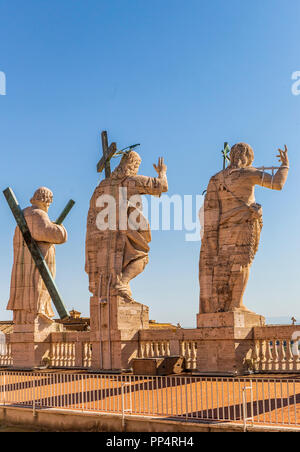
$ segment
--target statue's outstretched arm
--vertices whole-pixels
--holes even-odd
[[[167,167],[164,163],[164,159],[159,157],[158,165],[153,165],[158,174],[158,177],[150,177],[139,175],[129,178],[128,179],[128,183],[134,180],[135,184],[135,188],[136,188],[139,194],[147,194],[151,195],[158,196],[168,191]]]
[[[282,190],[284,186],[287,179],[289,167],[289,161],[287,153],[288,149],[285,145],[285,150],[278,149],[279,153],[278,157],[280,162],[282,163],[280,167],[274,175],[270,175],[270,174],[263,171],[258,170],[253,173],[254,184],[264,187],[275,190]]]

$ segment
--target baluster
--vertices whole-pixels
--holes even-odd
[[[63,366],[63,361],[62,363],[63,357],[63,343],[58,343],[59,353],[59,359],[58,366],[61,367]]]
[[[146,342],[145,347],[145,357],[148,358],[149,358],[149,351],[150,349],[149,342]]]
[[[266,369],[267,371],[271,371],[272,370],[273,362],[273,357],[272,352],[271,341],[269,340],[267,340],[266,345]]]
[[[261,340],[260,345],[260,367],[262,371],[265,371],[266,365],[266,340]]]
[[[194,370],[196,369],[197,365],[197,346],[196,342],[193,341],[192,344],[192,367],[190,367]]]
[[[92,363],[92,345],[93,344],[89,343],[89,354],[88,367],[91,367]]]
[[[84,343],[84,354],[83,365],[84,367],[88,367],[88,348],[89,344],[88,343]]]
[[[272,370],[275,371],[279,370],[280,365],[278,351],[277,340],[275,337],[273,340],[272,338],[273,350],[272,348],[273,360],[273,365]]]
[[[57,353],[56,351],[57,357],[57,367],[61,366],[60,365],[61,359],[61,344],[59,343],[57,343]]]
[[[84,342],[82,345],[83,355],[83,363],[82,363],[84,368],[85,368],[87,367],[86,362],[87,364],[87,343]]]
[[[278,346],[279,354],[278,352],[279,358],[279,369],[277,370],[285,370],[286,368],[285,352],[284,345],[284,340],[279,340],[279,348]]]
[[[62,342],[61,345],[61,352],[60,359],[61,357],[60,363],[60,367],[65,367],[65,343]]]
[[[166,355],[169,356],[171,355],[170,348],[170,343],[168,340],[166,343]]]
[[[54,344],[52,342],[50,345],[50,353],[49,355],[50,361],[49,365],[50,363],[50,366],[53,366],[53,348]]]
[[[70,343],[68,349],[69,347],[68,367],[74,367],[75,365],[75,363],[74,358],[76,354],[74,350],[75,344],[76,343]]]
[[[139,350],[139,358],[144,358],[145,346],[143,342],[141,340]]]
[[[71,366],[74,367],[75,367],[76,361],[76,346],[75,342],[72,342],[71,347],[72,354],[71,357],[72,355]]]
[[[154,342],[152,341],[149,342],[149,347],[148,351],[149,355],[148,357],[152,357],[150,358],[154,357]]]
[[[292,341],[294,342],[292,347],[293,363],[293,369],[294,371],[298,371],[299,367],[299,343],[297,338],[296,340]]]
[[[58,366],[58,357],[57,359],[58,353],[58,345],[57,343],[53,343],[53,366],[56,367]]]
[[[287,340],[286,345],[286,369],[290,371],[294,370],[293,369],[293,356],[291,346],[291,341],[289,340]]]
[[[259,370],[260,363],[259,356],[259,342],[257,341],[255,341],[251,350],[251,358],[254,372],[258,372]]]
[[[185,347],[185,341],[181,341],[180,345],[181,357],[182,355],[185,359],[186,358]]]
[[[11,349],[10,344],[7,344],[8,361],[8,365],[11,365]]]
[[[186,346],[187,358],[187,369],[191,369],[191,344],[190,342],[186,342]]]

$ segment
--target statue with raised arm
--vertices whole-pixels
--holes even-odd
[[[204,220],[200,259],[200,313],[210,313],[234,311],[248,311],[243,304],[243,297],[249,276],[251,264],[258,249],[262,224],[262,207],[255,202],[255,186],[257,185],[274,190],[282,190],[288,176],[289,164],[286,145],[284,151],[280,149],[278,157],[281,164],[276,173],[271,175],[260,169],[253,167],[254,153],[250,145],[243,143],[238,143],[232,147],[230,154],[230,163],[228,167],[211,178],[208,187],[204,203]]]
[[[45,319],[50,320],[55,316],[51,304],[51,298],[38,269],[24,240],[21,231],[17,225],[15,232],[13,241],[14,249],[14,259],[11,279],[10,298],[7,307],[8,310],[13,310],[14,319],[14,324],[32,324],[37,316],[41,316]],[[40,187],[34,194],[30,202],[32,206],[25,208],[23,213],[32,238],[36,241],[52,275],[55,279],[56,268],[55,257],[55,244],[64,244],[67,240],[67,233],[65,227],[54,223],[49,219],[48,210],[53,201],[53,196],[52,191],[45,187]]]
[[[86,249],[86,263],[85,268],[89,278],[89,289],[93,296],[103,300],[108,300],[110,295],[117,295],[127,302],[134,302],[129,285],[130,281],[143,271],[148,262],[149,244],[151,240],[151,233],[149,223],[143,215],[141,195],[152,195],[159,196],[168,190],[168,185],[166,173],[167,168],[162,157],[159,160],[158,165],[153,165],[159,177],[148,177],[137,174],[141,161],[139,154],[131,150],[123,155],[120,163],[108,178],[102,180],[96,189],[91,199],[87,222]]]

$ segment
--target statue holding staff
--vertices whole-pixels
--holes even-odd
[[[262,223],[262,206],[255,202],[255,186],[257,185],[274,190],[282,190],[288,177],[289,163],[286,145],[284,150],[279,149],[278,157],[281,164],[276,173],[271,175],[260,169],[252,166],[254,159],[254,152],[250,145],[243,143],[238,143],[231,148],[230,155],[230,163],[228,167],[211,178],[208,187],[204,204],[204,228],[201,247],[200,260],[200,313],[211,313],[233,311],[248,311],[243,304],[243,297],[248,280],[251,266],[259,245]]]
[[[54,314],[51,304],[51,297],[44,283],[38,268],[35,263],[18,226],[16,227],[14,238],[14,260],[11,279],[10,298],[7,307],[8,310],[13,310],[14,314],[14,324],[28,324],[33,323],[34,319],[38,316],[51,320]],[[35,192],[31,202],[32,206],[24,209],[23,213],[32,238],[36,241],[48,267],[54,279],[56,271],[55,255],[55,244],[64,244],[67,240],[67,232],[64,226],[54,223],[49,219],[48,210],[53,201],[53,194],[48,188],[42,187]]]

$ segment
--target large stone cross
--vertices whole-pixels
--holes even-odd
[[[110,160],[111,160],[117,149],[117,146],[115,142],[111,143],[110,147],[109,145],[108,147],[108,141],[107,132],[103,131],[101,135],[102,140],[103,156],[97,165],[97,172],[101,173],[105,168],[105,178],[109,178],[111,174]]]

